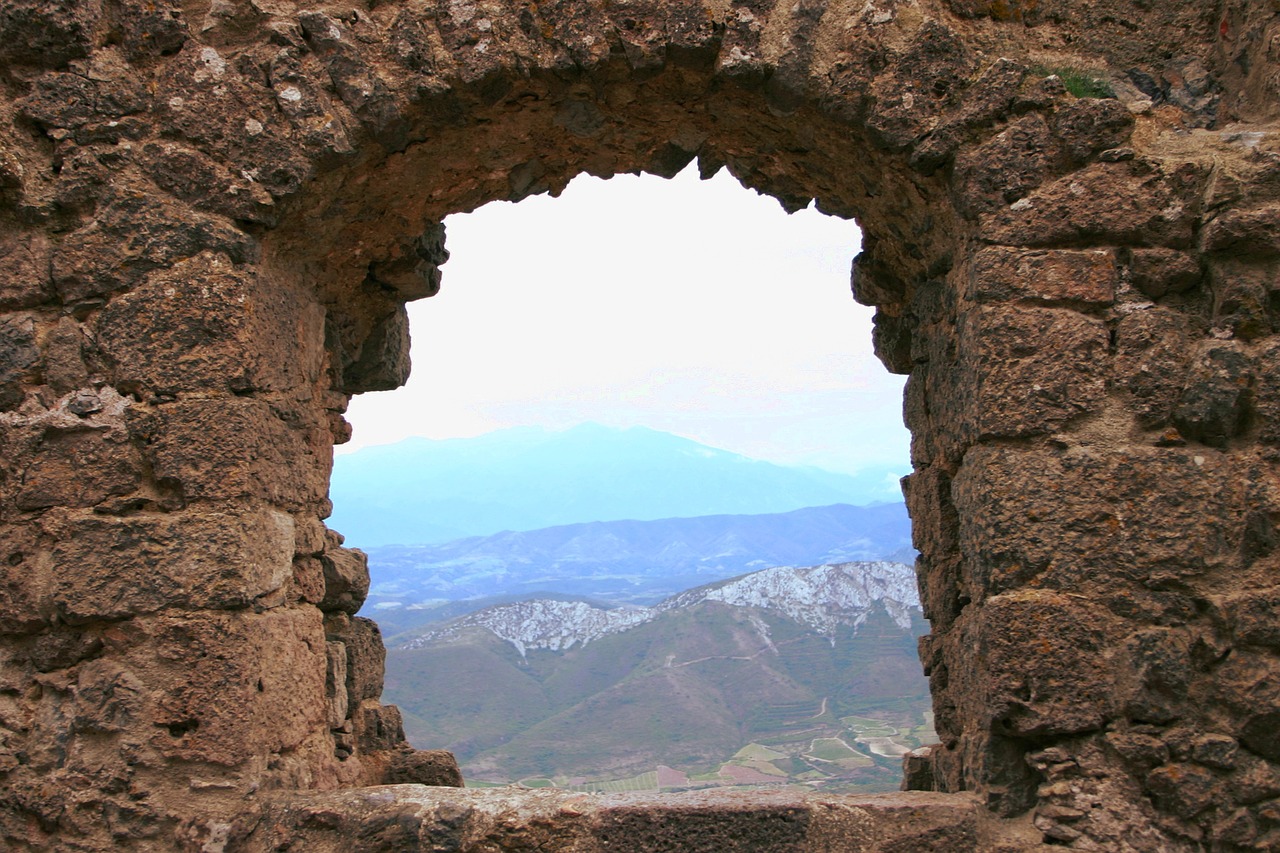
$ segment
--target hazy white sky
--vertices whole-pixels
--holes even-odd
[[[849,471],[880,462],[906,464],[908,437],[901,420],[902,379],[888,374],[871,353],[871,310],[855,304],[849,292],[849,270],[860,236],[855,224],[807,210],[788,216],[774,200],[744,189],[725,171],[704,183],[692,167],[672,180],[624,175],[606,181],[581,175],[556,199],[540,195],[515,204],[499,202],[446,220],[448,260],[439,296],[410,305],[413,370],[409,383],[399,391],[359,395],[348,413],[355,435],[342,452],[419,435],[438,438],[468,436],[521,424],[563,429],[588,420],[613,426],[644,425],[757,458]]]

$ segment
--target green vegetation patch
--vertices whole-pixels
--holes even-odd
[[[855,757],[857,753],[842,739],[835,737],[826,737],[822,738],[815,738],[808,753],[811,757],[829,761],[838,761]]]
[[[1061,66],[1057,67],[1035,66],[1029,70],[1033,75],[1045,77],[1056,76],[1060,79],[1068,92],[1078,98],[1112,99],[1116,97],[1114,90],[1106,80],[1085,70]]]
[[[572,790],[591,793],[619,793],[641,791],[655,791],[659,790],[657,771],[650,771],[625,779],[602,782],[590,782],[583,785],[573,786]]]
[[[527,788],[546,788],[555,787],[554,781],[544,778],[528,778],[520,780],[519,784]]]
[[[890,737],[898,734],[898,729],[883,720],[873,718],[854,716],[841,717],[842,722],[860,736],[865,737]]]
[[[753,761],[770,761],[786,757],[785,753],[779,752],[761,744],[752,742],[746,745],[733,756],[734,760]]]

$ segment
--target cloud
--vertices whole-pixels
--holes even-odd
[[[821,457],[847,471],[875,461],[906,462],[907,438],[901,423],[902,379],[889,375],[870,353],[871,310],[852,302],[847,274],[861,238],[855,224],[807,210],[787,216],[775,201],[743,188],[726,172],[702,183],[691,168],[669,182],[652,176],[578,177],[559,198],[533,197],[517,204],[497,203],[446,220],[449,260],[440,296],[410,306],[414,370],[406,389],[355,398],[348,416],[356,429],[352,448],[417,435],[444,437],[470,435],[522,423],[561,428],[585,421],[666,429],[713,445],[777,462]]]

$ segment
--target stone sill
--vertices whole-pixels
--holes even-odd
[[[802,791],[706,791],[679,793],[596,794],[512,788],[465,789],[411,785],[389,785],[298,797],[274,803],[249,840],[248,850],[305,850],[309,853],[348,851],[486,851],[544,851],[548,853],[687,851],[718,853],[785,851],[820,853],[1003,850],[1038,849],[1038,832],[1029,838],[1008,823],[996,820],[973,795],[911,792],[876,795],[833,795]]]

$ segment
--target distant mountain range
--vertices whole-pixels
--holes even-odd
[[[469,780],[577,786],[587,790],[686,788],[710,785],[803,783],[845,790],[892,790],[900,780],[900,754],[933,739],[927,685],[916,656],[915,637],[924,632],[912,567],[893,562],[857,562],[801,568],[777,567],[688,590],[651,607],[606,608],[578,602],[536,600],[488,608],[403,638],[388,651],[385,700],[401,706],[409,737],[417,746],[454,749]]]
[[[413,438],[390,445],[367,448],[335,458],[330,495],[335,508],[328,525],[344,534],[350,545],[366,549],[393,544],[437,544],[460,538],[594,521],[643,520],[733,514],[766,514],[840,503],[853,505],[902,500],[897,483],[906,466],[883,465],[853,476],[809,468],[786,467],[748,458],[670,434],[639,427],[615,429],[588,423],[559,433],[525,426],[471,438],[440,440]]]
[[[388,636],[484,606],[531,598],[602,599],[614,603],[650,604],[688,588],[771,566],[883,560],[913,561],[910,526],[903,503],[864,507],[837,505],[762,515],[727,515],[640,521],[594,522],[465,539],[439,545],[387,546],[368,548],[373,585],[364,611],[378,620]]]

